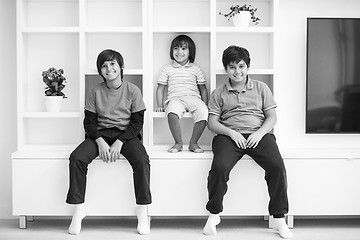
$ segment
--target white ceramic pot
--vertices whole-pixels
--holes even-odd
[[[45,105],[46,111],[51,112],[60,112],[62,104],[63,98],[63,96],[45,96]]]
[[[251,16],[249,11],[242,11],[232,17],[233,23],[235,27],[248,27],[250,23],[251,17]]]

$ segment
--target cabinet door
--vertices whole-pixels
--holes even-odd
[[[208,200],[207,181],[208,173],[210,169],[212,160],[210,159],[155,159],[151,161],[152,169],[152,175],[151,184],[154,201],[149,207],[149,215],[156,216],[201,216],[208,215],[206,208],[206,204]],[[224,216],[238,216],[261,215],[268,215],[267,209],[269,197],[264,176],[264,172],[254,161],[247,157],[244,159],[240,160],[231,173],[230,179],[228,183],[228,191],[225,196],[224,201],[224,210],[221,214]]]
[[[65,215],[71,215],[71,206],[65,203],[68,187],[68,159],[13,159],[13,215],[33,215],[37,216],[46,215],[60,216]],[[129,216],[135,214],[135,200],[133,187],[132,170],[129,164],[126,160],[120,160],[115,163],[107,164],[99,160],[95,160],[89,165],[86,198],[87,215],[92,216]]]
[[[290,208],[291,215],[360,215],[360,189],[358,185],[360,182],[360,161],[357,159],[352,160],[338,159],[291,159],[286,162],[288,181],[288,188]]]

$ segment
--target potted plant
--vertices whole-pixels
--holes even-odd
[[[232,5],[230,8],[230,12],[226,13],[219,12],[219,14],[224,16],[228,18],[228,20],[232,19],[235,26],[239,26],[243,27],[245,26],[249,26],[250,22],[250,19],[256,25],[260,23],[260,18],[256,17],[255,14],[258,8],[254,8],[250,5],[245,4],[241,6],[239,5]]]
[[[45,92],[45,106],[47,111],[52,112],[56,112],[60,111],[62,103],[62,99],[67,97],[66,96],[62,91],[65,87],[66,79],[63,75],[65,70],[61,69],[57,69],[53,67],[52,67],[47,70],[42,72],[43,80],[43,81],[46,85]]]

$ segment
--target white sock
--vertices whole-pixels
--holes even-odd
[[[286,223],[285,218],[274,218],[274,222],[273,229],[277,231],[281,237],[286,239],[291,238],[293,237],[293,233],[289,230],[288,225]]]
[[[84,204],[78,204],[74,205],[74,210],[72,220],[68,230],[69,234],[76,235],[77,235],[80,233],[81,229],[81,224],[83,219],[86,215],[86,211],[85,206]]]
[[[217,233],[216,227],[220,222],[221,220],[219,214],[210,214],[205,225],[203,229],[203,233],[206,235],[216,235]]]
[[[139,234],[144,235],[150,234],[150,225],[148,219],[147,209],[148,205],[137,205],[136,211],[136,215],[138,220],[137,230]]]

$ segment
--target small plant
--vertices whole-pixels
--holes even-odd
[[[42,71],[43,81],[46,85],[45,96],[63,96],[63,98],[66,98],[65,94],[61,91],[65,88],[66,79],[63,75],[64,71],[63,69],[56,70],[58,69],[52,67],[47,70],[47,71]]]
[[[261,19],[255,16],[255,12],[257,11],[257,8],[252,8],[252,6],[250,5],[244,4],[243,6],[237,5],[232,5],[230,8],[230,12],[225,14],[224,14],[221,12],[219,12],[219,15],[223,15],[223,16],[228,18],[228,20],[229,20],[237,14],[241,12],[242,11],[249,11],[250,13],[252,22],[254,22],[256,26],[259,22],[260,20]]]

